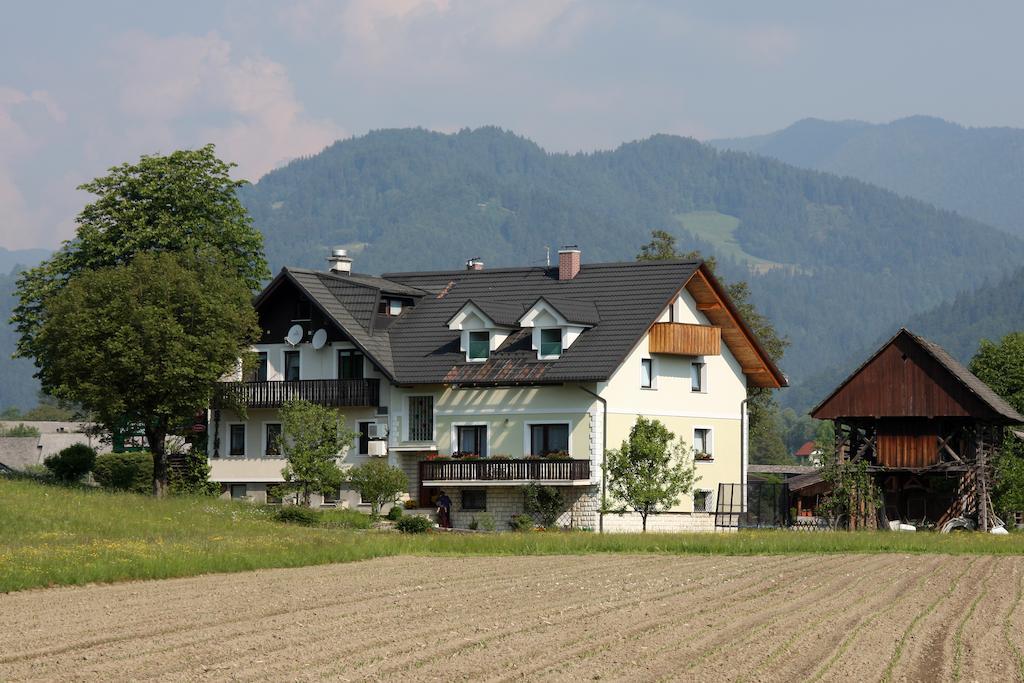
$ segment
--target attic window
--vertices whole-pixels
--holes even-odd
[[[540,357],[550,359],[560,357],[562,350],[562,330],[559,328],[546,328],[541,330],[540,339]]]
[[[306,297],[301,297],[296,300],[294,321],[303,320],[303,321],[311,319],[311,303]]]
[[[486,331],[471,331],[469,334],[469,340],[467,354],[467,359],[471,361],[480,361],[485,360],[489,357],[490,345],[490,334]]]
[[[390,317],[396,317],[401,314],[405,303],[400,299],[383,297],[380,301],[378,308],[378,314]]]

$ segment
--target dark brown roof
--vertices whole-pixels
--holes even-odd
[[[1009,424],[1024,424],[1024,417],[977,377],[939,346],[902,327],[895,335],[839,385],[835,390],[811,411],[812,416],[821,419],[832,419],[842,417],[971,417]]]

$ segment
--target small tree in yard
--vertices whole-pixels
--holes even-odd
[[[554,526],[559,516],[563,512],[564,503],[561,491],[557,488],[552,486],[542,486],[532,482],[523,487],[524,499],[524,511],[546,528],[550,528]]]
[[[336,461],[352,444],[355,434],[344,426],[344,418],[337,410],[298,400],[285,403],[280,412],[282,427],[278,445],[288,461],[282,472],[285,483],[277,488],[280,493],[299,492],[303,504],[310,505],[310,493],[339,492],[344,476]]]
[[[371,502],[371,514],[376,517],[383,505],[394,502],[399,494],[408,488],[408,480],[404,472],[400,469],[389,465],[381,460],[372,460],[348,470],[346,479],[350,487],[359,491],[363,499]]]
[[[613,498],[621,502],[623,507],[616,512],[623,513],[627,507],[641,515],[642,529],[646,532],[647,518],[652,513],[658,513],[678,504],[682,496],[690,491],[697,480],[696,467],[685,445],[659,421],[639,417],[631,430],[629,437],[618,450],[607,451],[606,466],[609,492]]]

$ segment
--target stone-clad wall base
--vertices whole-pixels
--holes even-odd
[[[565,504],[563,512],[555,524],[561,528],[597,530],[600,500],[597,485],[587,487],[558,487],[562,493]],[[513,516],[524,513],[524,498],[522,486],[496,486],[487,488],[487,512],[494,517],[498,530],[508,530]],[[452,501],[452,522],[454,528],[468,528],[474,518],[479,516],[484,511],[462,510],[462,488],[450,486],[444,489]],[[472,489],[479,490],[479,486]]]
[[[717,530],[714,525],[714,514],[710,513],[666,513],[648,515],[647,526],[647,532],[713,532]],[[638,532],[642,531],[642,521],[640,515],[635,513],[627,513],[622,515],[614,514],[605,514],[604,519],[604,530],[611,533]]]

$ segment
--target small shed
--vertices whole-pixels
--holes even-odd
[[[939,346],[903,328],[810,412],[817,419],[831,419],[836,426],[837,452],[841,458],[864,458],[883,490],[888,518],[942,523],[952,516],[975,515],[980,529],[987,530],[993,525],[990,496],[992,458],[1000,447],[1006,426],[1024,423],[1024,417]]]

